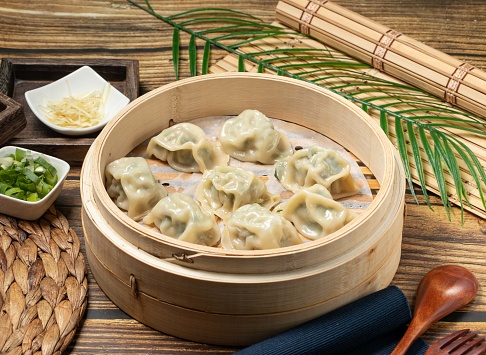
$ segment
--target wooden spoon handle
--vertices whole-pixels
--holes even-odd
[[[411,322],[404,335],[391,354],[392,355],[404,355],[413,343],[425,332],[426,328],[428,328],[428,324],[421,325],[417,324],[416,317]]]

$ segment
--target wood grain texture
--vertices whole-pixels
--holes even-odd
[[[23,108],[19,103],[8,96],[0,93],[0,145],[8,141],[15,136],[24,129],[27,123]]]
[[[140,64],[140,92],[144,93],[174,80],[170,43],[173,29],[121,0],[110,1],[96,0],[77,1],[63,0],[51,2],[21,0],[14,2],[0,1],[0,57],[90,59],[125,59],[138,60]],[[485,254],[486,222],[469,213],[465,213],[462,225],[459,209],[454,208],[455,213],[450,223],[438,198],[432,198],[433,210],[427,208],[416,187],[420,205],[416,203],[408,191],[406,198],[407,212],[405,220],[401,263],[393,282],[404,291],[413,307],[416,288],[422,276],[433,267],[447,263],[464,265],[475,274],[481,286],[475,299],[463,309],[445,318],[424,335],[425,340],[430,342],[455,330],[467,328],[486,334],[486,269],[484,265]],[[335,2],[482,69],[486,69],[486,2],[479,0],[413,0],[409,1],[381,0],[377,1],[335,0]],[[235,348],[215,347],[174,338],[155,331],[133,320],[117,308],[98,287],[92,275],[88,273],[89,289],[88,309],[85,318],[67,352],[71,354],[230,354]],[[260,0],[237,2],[231,0],[209,1],[184,0],[180,1],[158,0],[152,2],[155,10],[166,13],[173,13],[202,6],[230,7],[251,13],[269,22],[274,20],[274,10],[278,1]],[[83,152],[75,146],[69,147],[78,160],[72,168],[56,206],[66,216],[81,239],[81,249],[85,252],[80,217],[79,175]],[[226,53],[213,51],[212,62],[223,58]],[[181,70],[184,76],[188,76],[185,63]],[[182,56],[187,59],[187,53],[183,47]]]

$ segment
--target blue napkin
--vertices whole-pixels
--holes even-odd
[[[270,338],[238,351],[234,355],[309,355],[313,354],[332,355],[389,355],[404,334],[407,324],[411,321],[412,314],[406,298],[402,291],[397,286],[390,286],[385,289],[371,294],[331,312]],[[420,338],[407,353],[407,355],[423,355],[429,346]]]

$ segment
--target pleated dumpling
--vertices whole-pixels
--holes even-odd
[[[161,233],[168,236],[183,241],[208,246],[213,246],[219,242],[220,238],[220,231],[213,214],[202,211],[198,204],[188,195],[181,193],[175,192],[161,199],[143,220],[146,225],[154,225],[159,229]]]
[[[291,155],[293,151],[291,144],[287,136],[282,132],[275,129],[269,118],[262,113],[256,110],[245,110],[235,118],[229,119],[224,123],[218,137],[224,151],[232,157],[241,161],[256,162],[264,164],[274,164],[276,160]]]
[[[221,240],[223,248],[227,249],[246,250],[261,250],[272,249],[300,244],[303,242],[293,225],[287,220],[280,215],[256,204],[249,204],[241,207],[236,210],[225,224]]]
[[[290,221],[301,234],[306,237],[313,240],[324,237],[336,231],[348,223],[355,217],[354,213],[346,208],[338,202],[333,200],[331,195],[327,189],[321,185],[317,184],[312,186],[300,189],[284,203],[280,207],[283,217]]]
[[[280,196],[276,194],[271,194],[262,180],[252,172],[243,169],[238,167],[226,166],[218,166],[211,170],[207,170],[203,175],[201,180],[196,188],[196,199],[201,203],[202,207],[212,211],[218,216],[226,221],[232,213],[242,206],[247,204],[256,203],[264,207],[269,209],[280,201]]]
[[[184,172],[203,172],[217,165],[227,165],[230,157],[222,151],[219,143],[207,140],[204,131],[199,127],[191,123],[180,123],[165,129],[159,134],[151,139],[146,150],[146,155],[149,157],[154,156],[162,161],[166,161],[173,169]]]
[[[350,173],[351,169],[350,164],[337,151],[316,146],[298,150],[291,156],[276,162],[275,167],[275,175],[284,187],[290,191],[295,192],[304,187],[309,187],[315,184],[319,184],[327,188],[331,194],[335,199],[346,196],[352,195],[358,192],[358,187]]]
[[[165,188],[157,182],[150,169],[145,159],[140,157],[123,157],[108,164],[105,170],[106,184],[107,191],[109,195],[114,201],[117,206],[127,212],[129,217],[136,220],[141,218],[148,213],[157,202],[162,198],[167,195]]]

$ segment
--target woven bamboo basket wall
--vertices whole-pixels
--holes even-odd
[[[82,214],[88,260],[97,282],[112,300],[129,315],[154,328],[172,335],[199,342],[227,345],[247,345],[316,317],[365,295],[385,287],[391,282],[399,263],[403,218],[405,180],[401,164],[391,143],[370,117],[354,105],[322,88],[296,80],[264,74],[230,73],[191,78],[166,85],[139,98],[126,107],[101,133],[88,152],[81,175]],[[236,115],[248,108],[260,110],[270,117],[299,124],[329,137],[354,154],[373,174],[380,187],[369,206],[350,223],[324,239],[284,248],[261,251],[232,251],[182,242],[156,233],[130,219],[110,200],[104,185],[104,169],[109,162],[127,155],[136,147],[168,126],[171,120],[176,123],[204,117]]]

